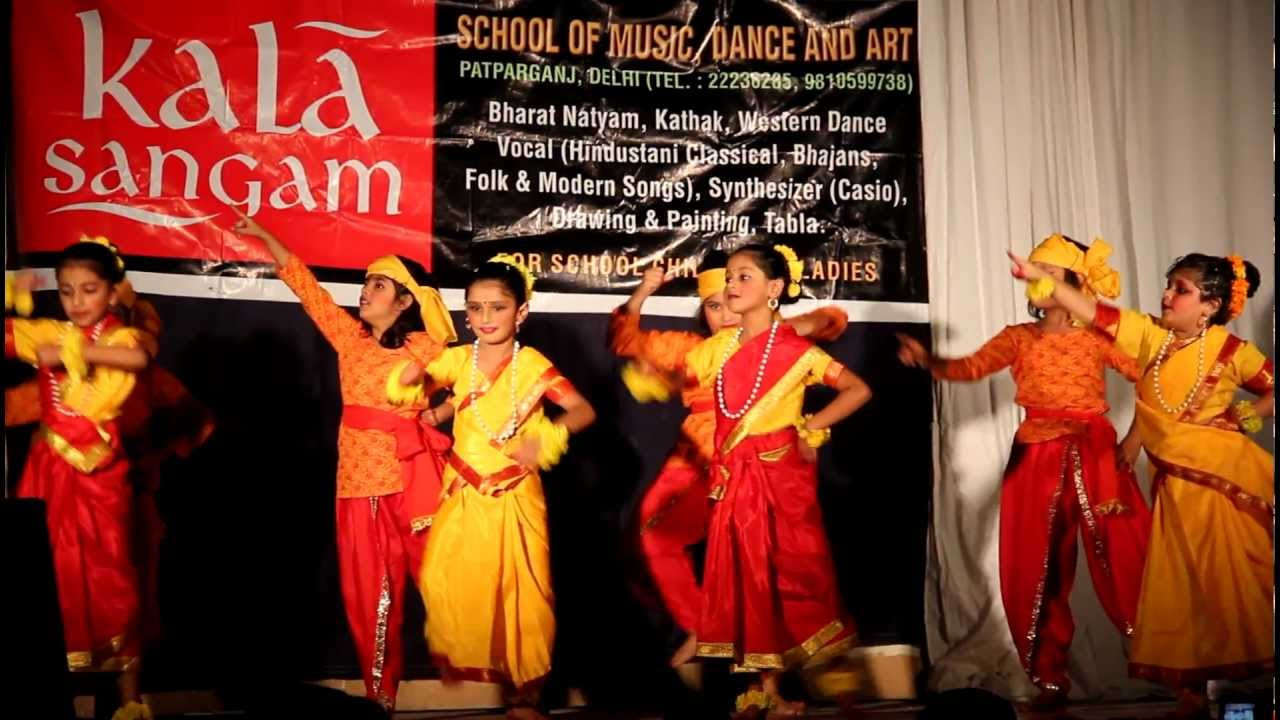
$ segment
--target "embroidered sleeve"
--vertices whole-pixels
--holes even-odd
[[[1120,374],[1127,380],[1131,382],[1136,382],[1140,376],[1141,370],[1136,360],[1112,344],[1106,348],[1106,364]]]
[[[40,418],[39,384],[35,379],[6,390],[4,399],[5,427],[13,427],[37,422]]]
[[[934,377],[941,380],[960,381],[973,381],[995,373],[1011,365],[1018,355],[1018,335],[1021,331],[1015,326],[1008,326],[973,354],[962,358],[950,359],[937,359],[932,369]]]
[[[332,296],[319,284],[312,271],[294,254],[285,265],[279,268],[278,276],[294,293],[299,299],[305,312],[312,320],[325,338],[337,351],[342,352],[349,339],[358,336],[362,329],[359,322],[333,300]]]
[[[609,330],[610,349],[618,356],[641,358],[660,372],[667,374],[681,375],[685,373],[686,357],[691,350],[705,339],[694,333],[678,331],[646,331],[639,328],[639,316],[619,308],[611,316]]]
[[[409,335],[403,347],[410,357],[424,368],[441,355],[444,350],[442,345],[425,332],[414,332]]]
[[[1234,354],[1233,363],[1241,381],[1239,385],[1249,392],[1255,395],[1261,395],[1274,390],[1274,378],[1272,362],[1260,350],[1256,345],[1246,342]]]
[[[551,376],[546,378],[547,386],[543,396],[553,403],[559,404],[565,397],[577,394],[577,391],[569,380],[553,367],[549,369]]]
[[[24,362],[34,365],[38,363],[37,350],[39,346],[49,344],[59,344],[63,333],[70,324],[49,319],[5,318],[5,335],[6,357],[14,357]]]

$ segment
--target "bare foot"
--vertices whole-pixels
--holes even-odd
[[[762,673],[762,690],[770,699],[770,707],[768,713],[771,717],[799,717],[803,715],[805,708],[804,702],[790,701],[783,698],[779,689],[779,674],[776,670]]]
[[[671,667],[678,667],[691,661],[696,657],[697,645],[697,638],[696,634],[691,633],[671,657],[670,662]]]
[[[506,713],[507,720],[550,720],[547,716],[535,708],[530,706],[519,706],[509,708]]]

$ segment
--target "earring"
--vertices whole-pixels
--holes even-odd
[[[1208,316],[1203,315],[1198,318],[1198,327],[1202,329],[1206,327],[1208,320]]]
[[[770,310],[777,310],[780,304],[778,298],[772,297],[768,300],[767,305]]]

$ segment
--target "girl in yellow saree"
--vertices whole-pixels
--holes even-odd
[[[1258,348],[1226,331],[1224,324],[1238,315],[1259,284],[1258,269],[1234,255],[1226,258],[1195,254],[1178,259],[1168,271],[1160,319],[1098,304],[1067,285],[1046,280],[1043,272],[1011,253],[1015,275],[1030,281],[1033,291],[1050,294],[1075,315],[1111,337],[1120,348],[1136,358],[1141,369],[1134,429],[1125,443],[1129,459],[1135,458],[1139,439],[1153,467],[1154,520],[1130,658],[1130,673],[1179,688],[1187,713],[1201,709],[1206,680],[1250,678],[1273,672],[1273,551],[1274,493],[1272,456],[1249,438],[1273,412],[1273,366]],[[1239,387],[1259,397],[1256,401],[1232,402]]]
[[[591,406],[541,353],[516,341],[517,328],[527,317],[533,277],[510,256],[498,256],[476,268],[466,292],[467,323],[477,336],[472,345],[449,348],[424,369],[435,384],[453,389],[454,441],[443,479],[445,498],[434,516],[419,580],[427,611],[426,633],[429,650],[447,679],[470,679],[501,683],[507,690],[508,718],[539,718],[538,691],[549,672],[555,632],[544,495],[537,469],[550,469],[567,448],[569,434],[586,428],[595,418]],[[566,411],[555,423],[542,413],[544,399]]]

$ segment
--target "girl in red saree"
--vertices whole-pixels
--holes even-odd
[[[1027,410],[1018,432],[1001,487],[999,544],[1001,593],[1009,627],[1021,664],[1041,693],[1031,705],[1052,706],[1065,702],[1068,691],[1067,662],[1074,626],[1069,599],[1076,566],[1078,536],[1083,537],[1087,563],[1098,597],[1109,618],[1126,637],[1132,634],[1151,518],[1132,470],[1117,454],[1116,433],[1106,417],[1105,372],[1109,366],[1132,382],[1138,375],[1135,361],[1089,329],[1073,323],[1068,312],[1051,298],[1034,298],[1028,305],[1037,322],[1009,326],[969,357],[950,359],[931,357],[917,341],[901,335],[900,359],[906,364],[930,369],[937,380],[973,381],[1010,367],[1017,386],[1016,402]],[[1088,248],[1056,233],[1035,247],[1029,260],[1056,279],[1090,294],[1112,298],[1119,295],[1119,275],[1106,264],[1111,249],[1100,239]]]
[[[151,717],[138,692],[139,608],[137,577],[130,553],[132,491],[128,481],[129,463],[122,450],[117,416],[149,359],[140,331],[125,326],[110,310],[117,301],[117,287],[124,278],[124,263],[106,239],[76,242],[61,253],[56,266],[59,299],[69,320],[5,318],[5,353],[38,367],[40,424],[18,487],[18,496],[45,501],[68,661],[71,671],[118,671],[122,705],[113,716],[117,720],[132,720]],[[29,294],[31,283],[28,278],[20,292]]]
[[[425,272],[418,264],[395,255],[378,258],[369,266],[360,296],[358,320],[337,304],[298,257],[253,220],[235,210],[241,219],[234,229],[244,235],[261,239],[278,264],[278,275],[300,299],[304,310],[337,353],[343,413],[338,435],[337,534],[341,591],[368,696],[393,709],[402,669],[401,633],[406,575],[417,579],[427,531],[440,497],[443,454],[450,446],[449,438],[433,428],[438,421],[421,393],[400,393],[402,376],[433,361],[456,336],[450,317],[435,289],[425,285]]]
[[[144,648],[158,640],[161,630],[157,604],[159,551],[165,528],[154,498],[161,481],[161,467],[171,457],[184,458],[205,442],[214,430],[214,421],[208,409],[189,393],[177,377],[159,365],[151,364],[142,372],[116,420],[130,464],[130,478],[133,491],[132,523],[134,528],[133,553],[140,580],[140,632]],[[154,306],[145,299],[138,297],[127,279],[117,285],[118,305],[128,325],[141,331],[140,339],[150,358],[155,360],[162,323]],[[5,391],[5,427],[11,427],[40,422],[40,381],[33,380]]]
[[[707,497],[710,490],[709,466],[714,453],[714,401],[711,386],[690,386],[683,389],[682,399],[689,412],[681,426],[681,436],[652,484],[643,495],[637,517],[640,552],[666,609],[687,637],[671,658],[671,664],[677,667],[695,658],[697,640],[696,629],[701,603],[690,548],[705,539],[710,507]],[[640,315],[644,303],[663,283],[667,275],[661,267],[646,270],[638,287],[626,303],[614,311],[609,326],[609,344],[614,353],[670,376],[684,377],[686,355],[706,337],[698,332],[640,330]],[[737,327],[741,318],[726,307],[724,294],[726,254],[714,249],[698,265],[699,323],[712,335],[727,327]],[[847,315],[837,307],[824,307],[786,322],[800,334],[816,342],[838,339],[847,325]],[[636,382],[633,367],[623,371],[630,385]],[[658,392],[664,397],[669,391],[664,387]]]
[[[697,626],[697,655],[730,660],[739,671],[760,673],[760,683],[737,700],[739,713],[793,716],[803,713],[803,705],[782,699],[778,688],[781,671],[841,656],[855,641],[855,628],[841,603],[817,497],[816,449],[830,437],[830,427],[854,412],[870,398],[870,389],[855,375],[782,322],[777,307],[798,297],[804,265],[788,247],[752,244],[735,251],[727,261],[725,294],[728,308],[742,317],[739,327],[724,329],[691,349],[686,362],[689,383],[715,387],[715,452],[711,472],[711,497],[715,500],[709,523],[702,605]],[[814,416],[802,415],[804,390],[811,384],[824,384],[838,391],[836,398]]]
[[[1257,268],[1237,256],[1220,257],[1195,253],[1178,259],[1167,271],[1160,318],[1100,304],[1027,261],[1011,254],[1015,276],[1029,281],[1032,291],[1049,296],[1136,359],[1141,370],[1132,436],[1146,452],[1153,471],[1153,523],[1130,655],[1130,674],[1167,684],[1179,691],[1179,717],[1205,716],[1208,680],[1247,680],[1274,673],[1274,465],[1273,456],[1250,438],[1274,412],[1273,364],[1258,348],[1227,331],[1224,324],[1238,316],[1261,282]],[[1256,401],[1235,398],[1238,388],[1258,397]],[[1126,450],[1136,457],[1137,445]]]

